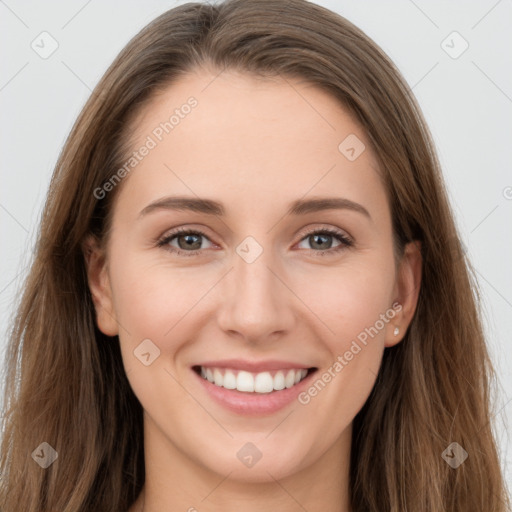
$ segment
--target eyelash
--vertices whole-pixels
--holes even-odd
[[[169,245],[170,241],[179,235],[185,234],[202,236],[208,239],[208,237],[202,230],[182,228],[177,228],[176,230],[166,235],[157,242],[157,246],[176,254],[180,256],[195,256],[205,249],[201,249],[190,251],[185,251]],[[324,250],[316,250],[310,249],[318,256],[332,255],[337,253],[342,250],[353,246],[352,240],[342,233],[334,229],[327,228],[323,228],[304,233],[300,241],[301,241],[310,236],[318,234],[327,235],[332,235],[340,241],[340,245],[336,247]]]

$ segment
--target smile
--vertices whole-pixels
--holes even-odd
[[[193,369],[203,378],[216,386],[231,390],[235,390],[248,393],[259,393],[263,394],[290,388],[302,381],[312,369],[302,368],[265,371],[256,373],[235,369],[197,366]]]

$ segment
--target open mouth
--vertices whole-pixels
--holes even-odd
[[[266,394],[292,388],[317,370],[317,367],[291,369],[275,370],[260,372],[251,372],[240,370],[226,368],[204,367],[199,365],[191,367],[199,376],[218,387],[230,390],[234,390],[247,393],[253,393]]]

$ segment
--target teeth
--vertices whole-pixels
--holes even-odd
[[[200,372],[201,376],[217,386],[229,389],[235,389],[243,392],[268,393],[286,388],[290,388],[304,379],[307,374],[307,369],[278,370],[272,377],[271,372],[252,373],[245,371],[223,370],[219,368],[207,368],[201,367]]]
[[[295,373],[290,371],[286,374],[285,381],[285,386],[286,388],[290,388],[294,385],[295,381]]]
[[[214,369],[213,373],[214,377],[214,381],[215,385],[220,386],[224,385],[223,384],[223,378],[222,374],[219,369]]]
[[[224,375],[223,381],[221,385],[225,388],[228,389],[236,389],[237,385],[237,378],[233,372],[226,372]]]
[[[281,390],[285,388],[285,379],[284,374],[282,371],[278,371],[274,377],[273,382],[273,386],[275,390]]]

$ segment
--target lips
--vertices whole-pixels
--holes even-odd
[[[221,405],[239,414],[269,414],[277,411],[294,401],[302,389],[309,384],[311,375],[318,369],[300,362],[282,361],[275,360],[255,362],[236,359],[209,361],[193,366],[192,369],[210,398]]]

